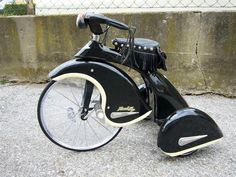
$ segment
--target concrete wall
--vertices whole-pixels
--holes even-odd
[[[182,93],[188,93],[211,92],[231,96],[236,96],[236,16],[236,12],[157,12],[155,13],[112,14],[108,14],[110,17],[118,19],[137,27],[136,37],[143,37],[153,39],[159,41],[163,50],[167,52],[168,58],[167,63],[169,71],[164,73]],[[22,17],[0,17],[0,79],[5,79],[36,82],[41,82],[47,80],[47,73],[53,68],[59,64],[69,59],[90,39],[89,30],[76,30],[75,23],[76,16],[41,16],[36,17],[32,16]],[[126,34],[121,31],[112,29],[109,36],[109,41],[114,37],[118,37]],[[133,72],[132,76],[137,78],[138,74]]]

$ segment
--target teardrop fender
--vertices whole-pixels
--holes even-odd
[[[208,146],[217,142],[222,139],[223,135],[220,129],[211,117],[202,111],[194,108],[185,108],[176,111],[168,117],[161,127],[158,137],[158,145],[164,153],[170,156],[177,156]]]
[[[119,127],[123,127],[137,122],[145,118],[152,113],[151,106],[147,105],[141,96],[139,90],[133,80],[124,72],[120,69],[108,63],[104,62],[90,61],[78,60],[74,59],[64,63],[53,70],[49,73],[49,77],[54,80],[58,81],[67,78],[79,77],[80,78],[86,79],[93,83],[101,93],[102,101],[102,109],[105,114],[105,121],[112,126]]]

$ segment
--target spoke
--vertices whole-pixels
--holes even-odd
[[[90,127],[97,138],[99,141],[100,139],[99,137],[93,128],[92,127],[90,123],[89,124],[89,120],[87,120],[87,122],[89,126]]]
[[[75,101],[80,108],[79,104],[80,105],[74,94],[71,86],[67,83],[67,84],[70,88],[70,90]]]
[[[72,143],[72,145],[75,145],[76,139],[78,138],[78,134],[82,121],[82,119],[79,124],[79,128],[78,125],[78,123],[76,123],[76,129],[77,127],[74,139]]]
[[[62,127],[58,127],[63,124],[68,123],[71,121],[71,124],[69,126],[72,124],[73,124],[75,123],[70,120],[66,119],[67,120],[63,120],[65,121],[58,123],[56,126],[54,122],[54,126],[53,124],[52,127],[56,128],[60,128]],[[78,112],[74,115],[77,116],[79,112]],[[63,135],[63,134],[62,133],[62,135]]]
[[[52,119],[48,119],[47,118],[46,123],[52,125],[50,124],[54,125],[58,125],[56,124],[60,125],[58,124],[69,122],[67,118],[62,117],[58,116],[54,116],[56,117],[51,117],[53,118],[49,117]]]
[[[61,112],[59,113],[47,114],[47,116],[52,116],[56,115],[67,114],[66,112]]]
[[[78,111],[74,116],[75,119],[78,115],[80,111],[79,109]],[[66,117],[62,118],[63,119],[65,119],[65,122],[68,121],[69,118],[67,117]],[[62,117],[55,116],[57,117],[53,117],[53,119],[57,118],[61,119],[61,118]],[[68,113],[63,113],[66,114]],[[51,115],[50,113],[49,116]],[[62,112],[61,114],[63,114]],[[55,114],[56,116],[56,113]],[[48,116],[48,115],[47,114],[47,116]]]
[[[64,136],[71,128],[74,123],[72,121],[71,123],[62,134],[61,136],[64,137]]]
[[[84,126],[85,138],[85,142],[87,146],[87,139],[86,134],[85,121],[84,122]]]
[[[96,99],[99,98],[97,97],[101,95],[99,93],[97,96],[96,95],[94,99],[93,97],[93,101],[90,102],[96,101]]]
[[[83,94],[83,89],[81,88],[84,88],[83,80],[81,78],[80,82],[81,81],[80,83],[81,85],[80,89],[78,89],[82,96]]]
[[[76,103],[69,98],[64,95],[61,93],[55,90],[55,92],[62,96],[72,103],[75,104],[75,105],[80,107],[81,106],[77,105],[77,103]]]
[[[54,129],[58,129],[57,128],[61,129],[61,125],[64,124],[68,123],[68,120],[64,120],[63,122],[60,122],[56,124],[55,122],[50,122],[49,125],[56,125],[51,127]]]
[[[68,108],[56,105],[51,104],[49,105],[49,103],[47,103],[45,104],[44,102],[44,106],[47,106],[48,104],[48,108],[50,106],[52,106],[58,109],[60,108],[62,109],[66,109]],[[45,107],[45,110],[54,110],[52,109],[46,109]]]
[[[99,95],[100,97],[100,93],[98,93],[94,98],[94,99],[98,98]]]
[[[112,132],[100,122],[96,120],[96,118],[92,117],[90,117],[94,120],[96,121],[94,122],[96,122],[103,127],[112,134],[114,133]]]

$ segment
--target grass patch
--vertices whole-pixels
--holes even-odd
[[[2,13],[4,16],[19,15],[27,15],[28,13],[28,5],[26,4],[18,4],[12,3],[14,4],[6,4],[2,12],[1,11],[0,14]],[[34,14],[35,8],[35,3],[34,5],[32,14],[33,12]]]
[[[3,13],[5,16],[12,15],[26,15],[27,13],[27,4],[6,4],[4,8]]]

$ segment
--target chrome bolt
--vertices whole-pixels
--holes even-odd
[[[89,70],[92,72],[94,72],[94,69]]]

